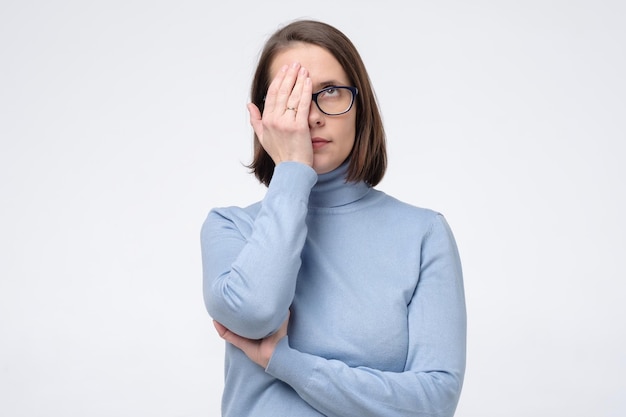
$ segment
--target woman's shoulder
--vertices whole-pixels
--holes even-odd
[[[399,236],[428,236],[434,231],[439,229],[446,221],[442,213],[432,208],[425,207],[408,202],[387,194],[381,191],[375,191],[376,195],[376,203],[372,205],[370,213],[372,217],[372,222],[383,225],[386,229],[391,230]]]
[[[202,228],[203,233],[214,231],[221,229],[235,228],[243,232],[246,230],[251,230],[254,220],[261,207],[261,203],[257,202],[247,206],[223,206],[213,207],[208,213],[203,223]]]
[[[208,218],[215,216],[228,218],[239,217],[255,217],[259,210],[260,210],[261,202],[259,201],[246,206],[237,206],[233,205],[229,206],[218,206],[211,208],[208,214]]]
[[[437,217],[443,215],[438,211],[431,208],[425,207],[405,201],[379,190],[373,190],[380,202],[379,204],[385,209],[396,215],[405,216],[431,221]]]

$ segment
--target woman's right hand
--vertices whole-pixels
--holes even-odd
[[[313,152],[309,127],[309,110],[311,105],[312,85],[307,70],[298,63],[294,63],[290,66],[284,65],[278,72],[270,85],[265,99],[264,110],[262,116],[258,107],[252,103],[248,104],[248,109],[250,116],[250,122],[262,146],[272,159],[276,165],[285,161],[296,161],[313,166]]]

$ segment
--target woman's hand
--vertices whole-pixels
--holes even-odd
[[[302,67],[297,62],[289,66],[285,65],[278,72],[268,89],[264,105],[264,110],[262,116],[258,107],[250,102],[248,106],[251,124],[262,146],[272,159],[276,165],[285,161],[294,161],[313,166],[313,152],[308,119],[312,93],[312,84],[306,69]]]
[[[265,369],[267,366],[273,354],[275,347],[282,338],[287,335],[289,315],[277,332],[263,339],[258,340],[248,339],[234,333],[216,321],[212,321],[220,337],[240,349],[253,361]]]

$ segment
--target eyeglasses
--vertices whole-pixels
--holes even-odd
[[[358,91],[356,87],[344,86],[329,86],[313,94],[312,95],[312,100],[321,112],[327,115],[334,116],[344,114],[351,110]]]

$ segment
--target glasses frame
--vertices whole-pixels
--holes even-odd
[[[324,114],[330,116],[336,116],[344,114],[350,111],[354,105],[355,99],[358,93],[358,89],[356,87],[348,86],[328,86],[317,92],[312,94],[312,100],[316,105],[319,110]],[[348,89],[351,93],[351,100],[350,104],[346,110],[342,112],[338,113],[328,113],[323,110],[320,106],[318,102],[318,96],[324,92],[333,89]]]

